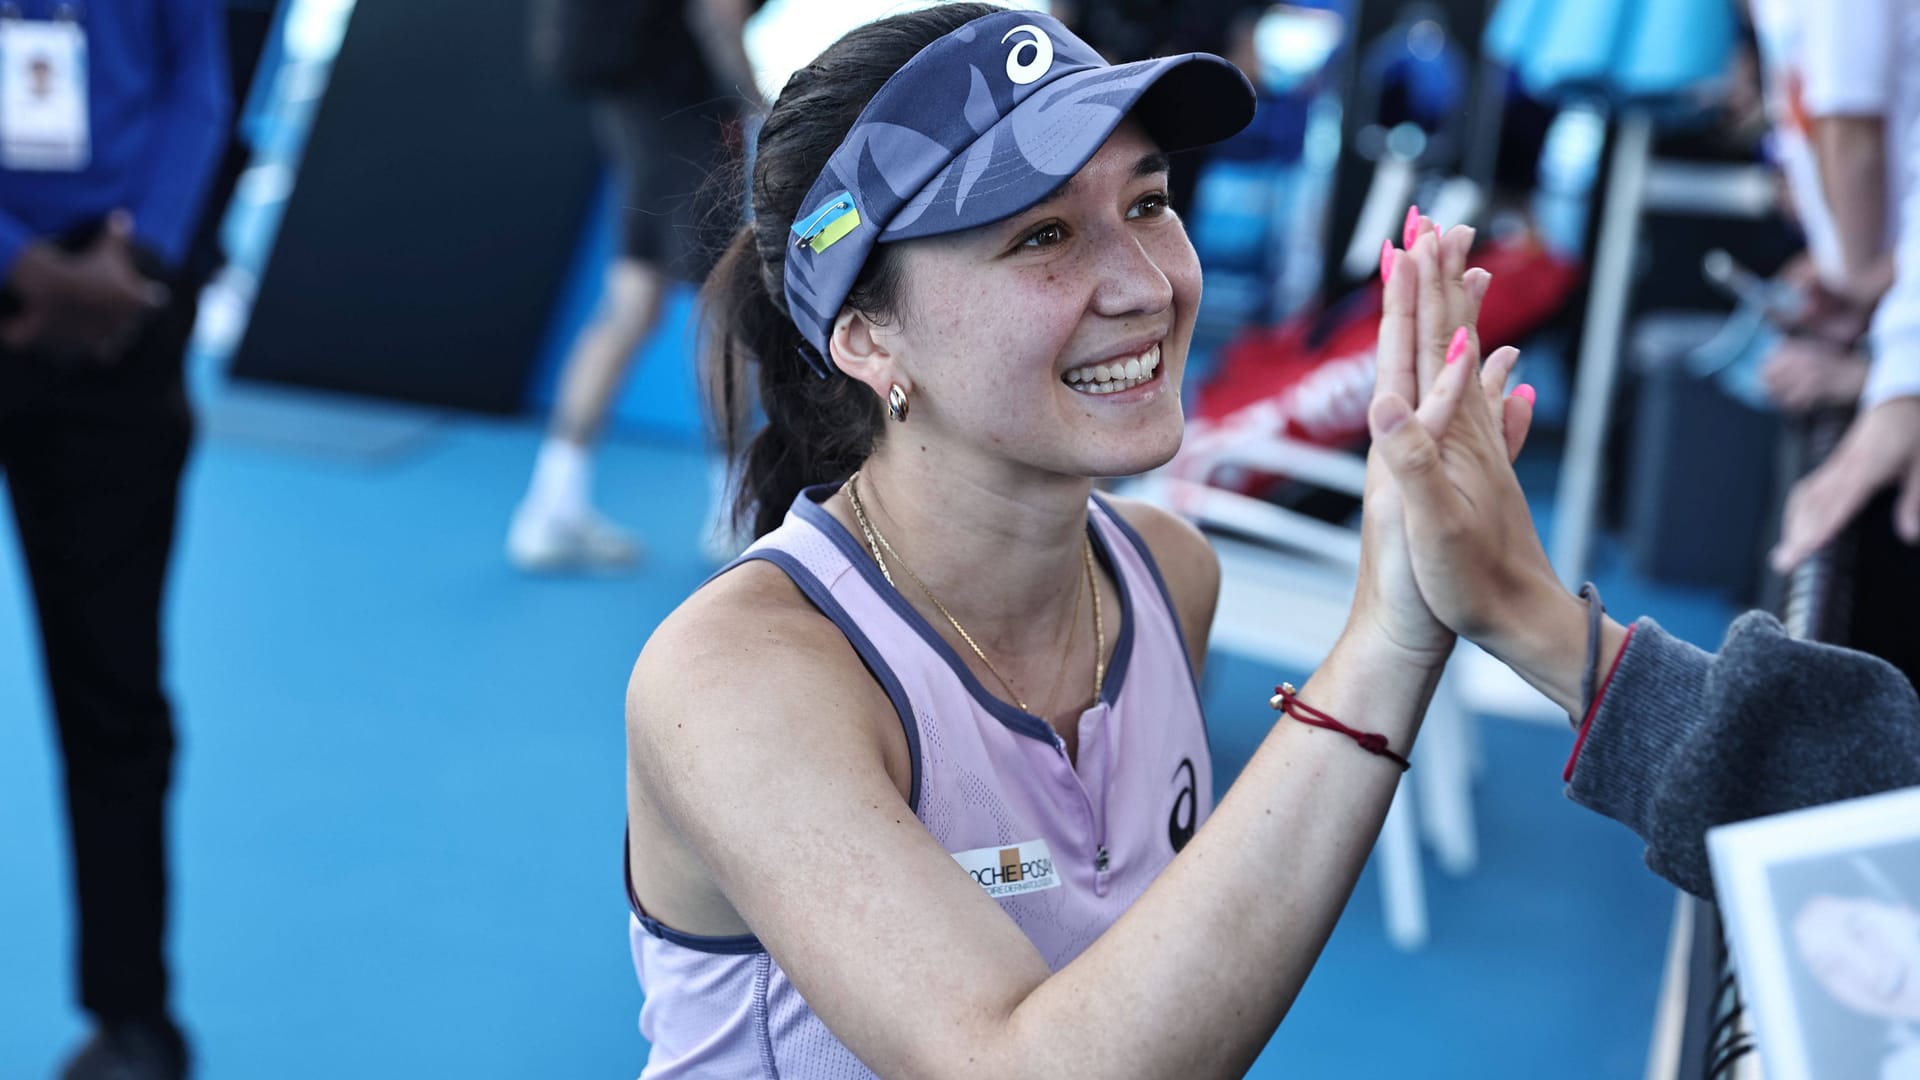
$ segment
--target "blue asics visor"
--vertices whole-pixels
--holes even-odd
[[[805,359],[823,379],[831,373],[827,344],[834,322],[875,244],[952,233],[1003,220],[1048,197],[1084,165],[1131,112],[1163,150],[1175,151],[1222,140],[1244,128],[1255,112],[1254,90],[1240,71],[1221,57],[1198,52],[1113,66],[1056,20],[1034,11],[1005,11],[973,20],[926,46],[888,80],[869,102],[804,199],[786,251],[785,291],[790,317],[816,351]]]

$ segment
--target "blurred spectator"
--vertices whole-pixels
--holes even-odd
[[[1849,405],[1858,399],[1867,379],[1869,361],[1859,351],[1816,336],[1793,335],[1780,342],[1769,356],[1762,371],[1763,385],[1770,399],[1783,410],[1796,413]]]
[[[173,717],[162,684],[161,611],[181,478],[193,431],[181,370],[199,286],[183,263],[225,138],[230,104],[217,0],[92,0],[84,6],[47,0],[18,0],[0,28],[0,276],[0,456],[35,597],[51,696],[64,755],[77,901],[80,1000],[97,1030],[66,1069],[66,1077],[180,1077],[188,1071],[185,1040],[170,1014],[164,944],[167,913],[166,805],[174,745]],[[46,65],[47,80],[35,95],[13,70],[27,55]]]
[[[1767,362],[1764,382],[1777,403],[1793,411],[1852,403],[1864,383],[1867,359],[1854,349],[1892,278],[1891,248],[1898,229],[1897,205],[1907,186],[1908,135],[1920,117],[1920,76],[1909,69],[1915,15],[1899,0],[1860,0],[1838,5],[1807,5],[1781,0],[1752,0],[1752,14],[1764,62],[1775,149],[1809,249],[1784,274],[1805,297],[1804,310],[1788,325],[1791,335]]]
[[[223,219],[241,178],[251,164],[255,148],[248,136],[249,119],[236,110],[187,258],[187,265],[194,274],[211,278],[226,261],[221,238]],[[223,0],[227,65],[236,104],[245,104],[272,34],[276,27],[281,0]]]
[[[1258,20],[1273,4],[1259,0],[1058,0],[1051,7],[1056,16],[1113,64],[1189,52],[1206,52],[1226,57],[1258,84],[1254,32]],[[1217,148],[1210,146],[1170,155],[1169,194],[1173,206],[1190,222],[1194,221],[1199,178]]]
[[[1819,549],[1845,528],[1873,497],[1890,486],[1896,489],[1892,522],[1898,538],[1909,546],[1920,545],[1920,377],[1920,336],[1909,336],[1883,343],[1889,354],[1876,359],[1862,403],[1864,411],[1853,421],[1837,449],[1823,465],[1796,484],[1788,500],[1781,540],[1771,557],[1776,569],[1785,572]],[[1897,374],[1905,374],[1909,381],[1905,388],[1886,387],[1890,395],[1875,401],[1873,380],[1881,377],[1889,385]]]
[[[1897,0],[1853,0],[1845,5],[1803,5],[1781,0],[1752,0],[1755,23],[1768,64],[1781,157],[1809,243],[1808,259],[1797,271],[1809,302],[1795,329],[1814,341],[1789,340],[1770,361],[1765,377],[1771,394],[1789,408],[1844,403],[1856,392],[1862,410],[1830,459],[1796,485],[1789,497],[1780,541],[1771,555],[1775,569],[1786,571],[1829,542],[1882,490],[1893,486],[1892,525],[1905,545],[1920,544],[1920,219],[1920,47],[1920,7]],[[1904,593],[1916,564],[1904,554],[1877,568],[1900,577],[1876,582],[1881,593]],[[1873,362],[1851,351],[1865,333]],[[1887,526],[1878,519],[1869,526],[1877,537]],[[1915,656],[1895,660],[1911,671]]]
[[[741,38],[746,20],[759,5],[753,0],[547,0],[536,12],[534,56],[552,82],[591,98],[597,137],[621,175],[619,256],[606,275],[596,314],[574,342],[562,375],[557,404],[528,489],[512,520],[507,543],[510,560],[527,571],[630,565],[639,555],[636,541],[592,507],[589,454],[638,349],[655,328],[671,283],[702,281],[739,222],[744,200],[716,176],[724,160],[723,137],[739,138],[741,112],[763,108]]]

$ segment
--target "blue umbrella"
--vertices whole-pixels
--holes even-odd
[[[1722,75],[1738,34],[1733,0],[1502,0],[1486,30],[1486,50],[1514,70],[1529,93],[1545,100],[1600,96],[1618,102],[1650,103],[1683,95]]]

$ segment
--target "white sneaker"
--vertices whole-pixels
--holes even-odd
[[[522,503],[513,517],[507,541],[507,557],[517,568],[529,572],[556,572],[629,568],[639,561],[641,547],[632,535],[590,509],[571,514],[559,514]]]

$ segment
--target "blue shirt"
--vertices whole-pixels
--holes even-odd
[[[54,236],[125,207],[134,215],[136,238],[177,267],[191,242],[206,191],[225,146],[231,107],[221,11],[217,0],[82,0],[78,11],[87,36],[91,158],[88,168],[75,172],[37,172],[0,169],[0,281],[9,276],[21,250],[34,239]],[[31,19],[52,18],[60,0],[14,0],[22,15]]]

